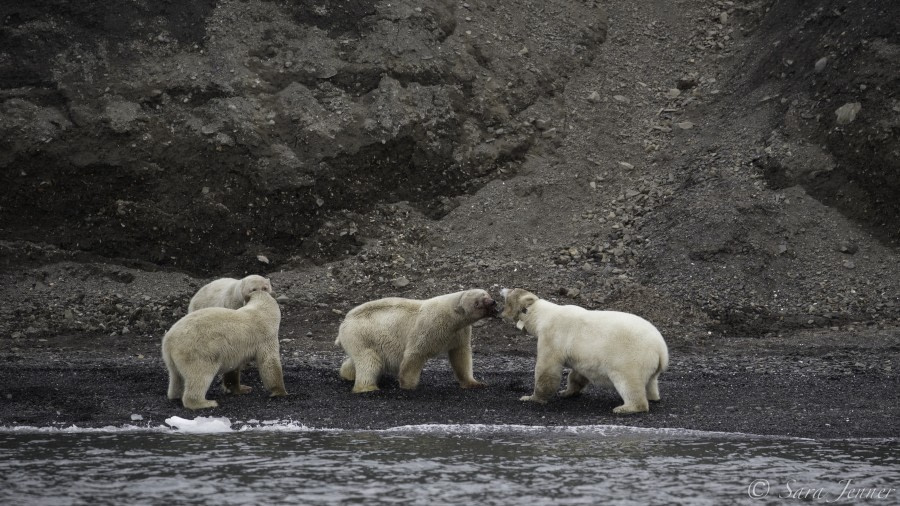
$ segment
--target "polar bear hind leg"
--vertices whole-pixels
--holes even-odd
[[[356,377],[355,365],[352,359],[348,357],[342,364],[340,370],[340,377],[345,380],[350,381],[354,381]]]
[[[181,399],[184,391],[184,382],[183,378],[173,363],[170,357],[164,347],[163,352],[163,358],[169,374],[169,383],[167,395],[167,398],[171,400],[177,399]]]
[[[646,387],[646,391],[647,399],[650,401],[656,402],[660,400],[660,396],[659,392],[658,381],[659,372],[655,372],[651,377],[648,382]]]
[[[184,381],[180,374],[175,370],[170,368],[169,373],[169,384],[167,396],[169,400],[181,399],[184,391]]]
[[[573,369],[568,375],[567,386],[565,390],[559,392],[559,396],[566,398],[578,395],[584,387],[590,383],[590,380],[585,376]]]
[[[617,414],[625,414],[649,411],[649,405],[646,392],[647,384],[644,379],[633,373],[626,374],[620,373],[610,374],[610,378],[616,390],[623,399],[624,404],[613,409],[613,412]]]
[[[352,393],[360,393],[378,390],[377,382],[381,374],[383,365],[381,359],[375,351],[367,349],[358,354],[353,360],[355,371],[355,382]]]
[[[213,364],[208,366],[199,366],[189,375],[185,379],[185,385],[182,400],[184,407],[193,410],[218,407],[218,402],[207,400],[206,395],[209,387],[216,375],[217,371]]]

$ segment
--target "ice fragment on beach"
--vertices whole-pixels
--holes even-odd
[[[192,420],[185,419],[176,416],[165,419],[166,424],[186,433],[213,433],[232,432],[231,422],[228,418],[222,417],[198,417]]]

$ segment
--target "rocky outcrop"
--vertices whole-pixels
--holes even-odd
[[[607,32],[604,11],[586,4],[557,1],[524,6],[491,2],[331,1],[282,4],[264,1],[134,2],[74,3],[45,0],[0,6],[0,222],[6,239],[35,241],[112,258],[128,258],[204,273],[257,265],[259,254],[268,260],[329,260],[357,249],[357,220],[377,203],[407,201],[435,217],[454,207],[454,196],[476,189],[544,142],[542,115],[575,70],[589,62]],[[532,46],[529,35],[537,32],[552,43]]]

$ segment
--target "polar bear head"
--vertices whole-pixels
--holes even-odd
[[[536,295],[523,289],[516,288],[512,289],[503,289],[501,292],[504,298],[505,302],[501,317],[514,323],[522,319],[522,316],[528,312],[528,308],[539,299]]]
[[[252,293],[258,291],[263,291],[271,294],[272,290],[272,287],[269,279],[263,277],[258,275],[249,275],[241,280],[240,287],[241,285],[241,294],[245,303],[248,302]]]
[[[497,312],[497,302],[491,298],[487,291],[480,289],[474,289],[460,292],[454,311],[469,320],[475,321],[488,316],[494,316]]]

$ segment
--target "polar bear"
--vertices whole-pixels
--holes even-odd
[[[272,293],[272,288],[270,280],[258,275],[249,275],[240,280],[231,278],[222,278],[211,282],[201,288],[192,298],[189,303],[188,312],[210,307],[221,307],[233,309],[238,309],[244,305],[252,293],[259,290]],[[239,368],[223,373],[223,386],[224,390],[233,394],[248,394],[252,389],[248,386],[240,384],[240,376],[243,363]]]
[[[189,409],[198,409],[216,407],[218,402],[206,400],[206,393],[214,377],[218,374],[234,370],[250,360],[255,360],[263,383],[273,396],[286,395],[280,358],[278,337],[281,315],[277,301],[266,291],[257,290],[250,294],[249,301],[239,309],[215,307],[201,309],[188,314],[175,323],[164,336],[162,342],[162,355],[169,374],[168,399],[181,399],[184,406]]]
[[[233,309],[238,309],[244,305],[252,292],[260,290],[272,293],[271,281],[266,278],[258,275],[250,275],[242,279],[224,278],[215,280],[202,287],[190,300],[188,312],[209,307],[223,307]]]
[[[566,389],[560,392],[561,397],[570,397],[578,394],[589,383],[613,386],[624,401],[623,405],[614,408],[613,412],[621,414],[649,411],[648,400],[659,401],[658,376],[668,366],[668,352],[666,344],[660,333],[651,323],[633,314],[613,311],[590,311],[574,305],[559,306],[522,289],[505,290],[501,291],[506,303],[501,317],[516,323],[517,327],[537,337],[537,353],[534,395],[524,396],[519,400],[545,403],[559,386],[563,367],[571,367]]]
[[[474,289],[439,296],[425,300],[398,298],[386,298],[367,302],[351,310],[340,326],[336,341],[349,355],[340,368],[340,375],[343,379],[355,382],[352,392],[357,393],[378,390],[377,382],[382,373],[397,374],[401,389],[413,389],[417,387],[425,362],[440,353],[447,352],[451,366],[462,388],[476,388],[485,386],[473,378],[471,350],[472,324],[483,318],[495,315],[497,304],[485,290]]]

